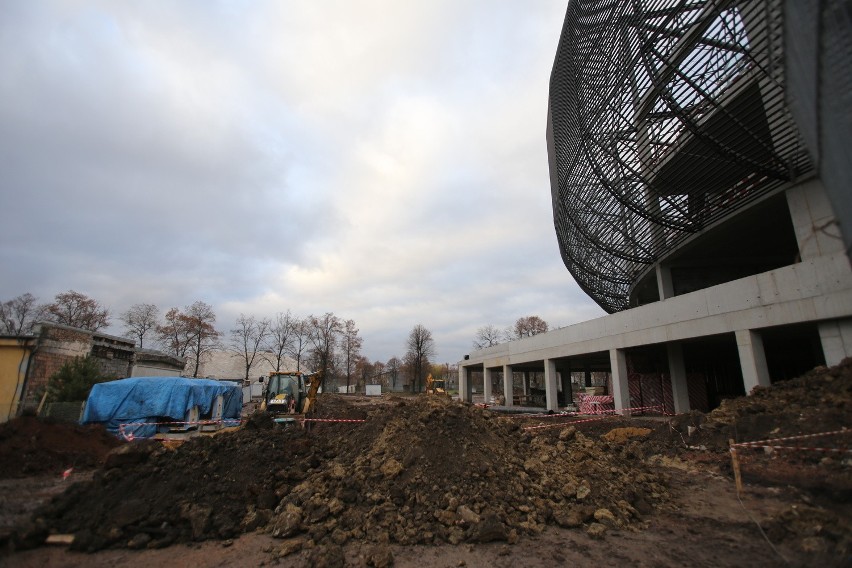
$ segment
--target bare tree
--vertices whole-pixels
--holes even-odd
[[[415,392],[421,392],[424,371],[428,369],[430,358],[434,356],[435,348],[431,332],[421,324],[417,324],[411,331],[407,343],[407,351],[406,358],[411,368],[413,379],[412,390]]]
[[[186,358],[188,354],[190,344],[193,340],[190,323],[188,317],[177,308],[173,306],[164,316],[165,323],[157,326],[155,331],[158,340],[161,346],[176,357],[182,358]]]
[[[338,337],[344,330],[340,319],[329,311],[320,318],[312,315],[308,317],[309,327],[308,337],[313,347],[312,354],[316,363],[316,370],[322,372],[321,386],[325,386],[333,362],[334,350]]]
[[[393,357],[388,360],[386,364],[385,369],[388,375],[388,385],[391,390],[396,390],[397,383],[399,376],[400,368],[402,363],[398,357]]]
[[[375,366],[365,357],[358,354],[355,364],[355,374],[357,378],[356,383],[356,392],[361,392],[375,372]]]
[[[346,392],[348,393],[352,375],[359,357],[363,341],[361,337],[358,335],[359,331],[355,324],[354,320],[349,319],[344,322],[340,343],[341,345],[343,360],[343,367],[346,374]]]
[[[142,303],[133,305],[130,309],[120,315],[119,319],[125,324],[125,336],[137,339],[139,348],[143,348],[143,342],[146,335],[150,332],[155,331],[158,324],[159,316],[159,308],[153,304]]]
[[[309,318],[294,320],[293,326],[292,341],[289,353],[296,360],[296,370],[301,372],[301,365],[304,358],[310,342],[310,333],[311,327]]]
[[[44,317],[50,321],[76,328],[86,329],[93,332],[109,325],[110,321],[110,315],[108,309],[104,308],[95,300],[83,294],[70,289],[68,292],[57,294],[53,303],[44,306]]]
[[[235,327],[230,330],[231,346],[240,357],[244,365],[244,381],[248,382],[251,370],[258,360],[260,348],[269,334],[271,324],[268,319],[257,320],[254,316],[245,316],[242,312],[237,319]]]
[[[31,333],[34,324],[40,316],[41,312],[37,302],[37,298],[30,293],[24,293],[16,298],[0,303],[0,333],[12,335],[19,335]]]
[[[157,327],[157,335],[162,345],[177,357],[189,359],[193,365],[193,377],[197,377],[202,357],[218,347],[221,334],[214,326],[216,318],[211,306],[201,301],[196,301],[182,312],[176,308],[172,308],[165,314],[165,324]]]
[[[271,323],[269,327],[268,339],[266,345],[269,352],[266,356],[266,358],[274,368],[275,371],[281,371],[282,364],[287,354],[293,350],[294,341],[294,337],[298,320],[294,318],[289,311],[277,314],[275,319]]]
[[[504,336],[504,332],[497,328],[496,326],[489,324],[478,329],[473,344],[473,349],[482,349],[500,344]]]
[[[538,316],[528,316],[519,318],[515,323],[513,330],[515,338],[520,339],[526,337],[531,337],[538,334],[548,332],[548,324]]]
[[[367,384],[380,384],[384,386],[388,386],[387,378],[388,374],[385,363],[378,361],[372,363],[372,373],[367,379]]]
[[[197,377],[201,361],[204,355],[219,347],[219,339],[222,334],[215,329],[216,316],[211,306],[201,301],[197,301],[185,309],[192,340],[189,345],[189,356],[194,368],[192,377]]]

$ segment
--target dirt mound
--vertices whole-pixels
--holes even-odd
[[[653,430],[649,428],[627,427],[623,427],[619,428],[614,428],[602,436],[606,440],[613,443],[624,443],[633,438],[643,438],[648,436]]]
[[[89,483],[75,485],[38,512],[35,521],[19,533],[18,545],[36,544],[49,531],[75,534],[74,549],[95,550],[107,547],[156,548],[180,542],[230,538],[259,529],[281,539],[280,555],[316,547],[341,547],[352,541],[371,542],[381,550],[389,543],[418,544],[504,541],[511,544],[524,535],[538,535],[547,524],[584,530],[595,539],[610,530],[641,527],[646,516],[669,501],[668,478],[655,465],[663,453],[679,463],[710,462],[729,474],[728,438],[750,440],[836,429],[849,425],[846,410],[852,394],[852,360],[839,367],[815,370],[804,377],[755,392],[754,396],[727,402],[711,414],[692,413],[666,420],[659,417],[619,418],[525,430],[541,418],[509,417],[438,397],[364,399],[321,394],[315,418],[365,419],[364,424],[312,422],[310,428],[277,429],[267,415],[253,415],[241,430],[194,438],[174,450],[152,442],[128,444],[113,453]],[[787,487],[794,478],[818,479],[826,498],[814,505],[848,502],[851,473],[842,457],[823,456],[781,459],[760,453],[753,459],[743,459],[747,483],[761,474],[763,483]],[[845,551],[846,543],[834,538],[848,527],[847,515],[823,516],[827,529],[808,520],[801,530],[780,518],[772,529],[803,540],[818,535],[806,545]]]
[[[99,426],[83,426],[73,423],[42,419],[32,416],[21,416],[0,425],[0,479],[25,477],[45,473],[60,473],[69,468],[83,469],[97,467],[103,464],[106,455],[113,448],[122,443]]]
[[[344,408],[345,400],[331,403],[339,416],[367,416],[366,424],[315,424],[310,433],[298,428],[272,429],[253,427],[211,437],[195,437],[174,451],[151,444],[131,444],[122,449],[123,454],[138,454],[135,459],[111,460],[116,466],[97,473],[90,483],[75,485],[40,511],[34,529],[76,534],[74,549],[95,550],[110,546],[157,547],[190,540],[227,539],[262,527],[286,541],[281,546],[291,553],[318,543],[342,545],[351,539],[400,544],[513,541],[523,534],[537,534],[550,522],[566,527],[584,527],[600,535],[609,528],[631,528],[666,497],[665,480],[624,451],[618,457],[568,426],[532,436],[522,432],[514,421],[471,406],[431,397],[413,399],[392,401],[367,413],[363,408]]]
[[[663,431],[651,438],[674,442],[681,440],[684,446],[702,447],[721,452],[728,452],[729,440],[744,442],[835,431],[852,427],[849,408],[852,403],[852,357],[833,367],[818,367],[798,378],[776,383],[769,387],[756,387],[750,396],[724,400],[718,408],[707,414],[695,411],[674,417],[669,422],[669,432]],[[848,447],[851,436],[845,434],[838,438],[825,438],[827,445]]]

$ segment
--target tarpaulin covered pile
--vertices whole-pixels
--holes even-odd
[[[112,434],[139,437],[151,437],[157,432],[157,422],[180,422],[184,420],[189,410],[197,406],[200,417],[210,417],[218,396],[223,396],[222,420],[239,420],[242,407],[242,391],[239,386],[208,379],[192,379],[176,377],[135,377],[97,384],[93,388],[88,398],[81,423],[102,423]]]

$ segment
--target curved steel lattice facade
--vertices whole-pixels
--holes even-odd
[[[783,21],[782,0],[570,0],[550,81],[548,138],[555,228],[564,263],[583,289],[609,313],[627,308],[631,286],[655,263],[689,237],[813,168],[784,102]]]

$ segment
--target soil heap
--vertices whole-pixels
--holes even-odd
[[[105,547],[156,548],[179,542],[232,538],[249,531],[265,531],[283,540],[275,553],[285,555],[304,549],[309,566],[338,559],[347,541],[367,545],[373,565],[388,565],[390,544],[513,541],[551,524],[584,529],[594,538],[613,528],[631,529],[645,526],[644,518],[659,507],[672,514],[682,502],[685,483],[679,472],[715,471],[731,476],[728,438],[741,442],[847,429],[834,437],[807,439],[803,444],[849,449],[852,359],[835,368],[817,368],[802,377],[755,391],[752,396],[728,401],[710,414],[695,412],[674,417],[600,417],[569,424],[571,416],[504,416],[437,397],[369,399],[365,397],[321,395],[317,417],[366,419],[366,423],[318,423],[308,431],[299,428],[275,429],[269,415],[254,414],[241,430],[194,438],[177,449],[151,441],[126,444],[112,451],[90,482],[76,484],[45,507],[10,539],[11,549],[41,545],[48,532],[75,533],[74,549],[97,550]],[[848,504],[852,495],[852,459],[845,453],[741,449],[742,474],[749,487],[767,486],[790,501],[790,507],[763,520],[763,528],[772,542],[782,542],[808,554],[823,553],[847,559],[852,528]],[[49,435],[34,433],[45,424],[19,422],[14,437],[0,426],[0,465],[35,463],[55,473],[86,460],[63,457],[50,466]],[[57,451],[78,452],[104,432],[73,438],[74,425],[59,425],[64,429]]]
[[[157,547],[193,540],[233,538],[246,531],[265,530],[282,539],[285,554],[320,543],[342,545],[352,539],[378,543],[513,542],[521,535],[536,534],[551,523],[566,527],[584,527],[595,537],[610,528],[632,528],[667,498],[666,478],[643,463],[633,441],[614,444],[591,440],[571,426],[549,429],[533,435],[522,431],[515,420],[435,396],[391,401],[366,412],[324,395],[317,407],[338,417],[367,417],[364,424],[318,424],[309,432],[299,428],[275,429],[266,415],[254,415],[241,430],[210,437],[195,437],[174,451],[153,442],[127,444],[87,483],[76,484],[38,512],[29,534],[48,531],[75,534],[74,549],[95,550],[110,546]]]
[[[667,443],[681,441],[680,448],[695,447],[723,453],[729,451],[729,441],[745,442],[837,431],[852,428],[852,357],[833,367],[817,367],[798,378],[778,382],[769,387],[755,387],[750,396],[724,400],[719,407],[707,414],[696,411],[672,417],[669,428],[652,437]],[[796,442],[790,445],[849,446],[850,437],[848,432],[832,437],[816,438],[818,443]],[[675,450],[678,444],[669,444]]]
[[[103,464],[107,453],[123,443],[111,435],[102,427],[95,425],[82,426],[78,424],[47,419],[41,419],[34,416],[20,416],[0,425],[0,479],[18,478],[47,473],[60,473],[68,468],[83,469],[97,467]]]

